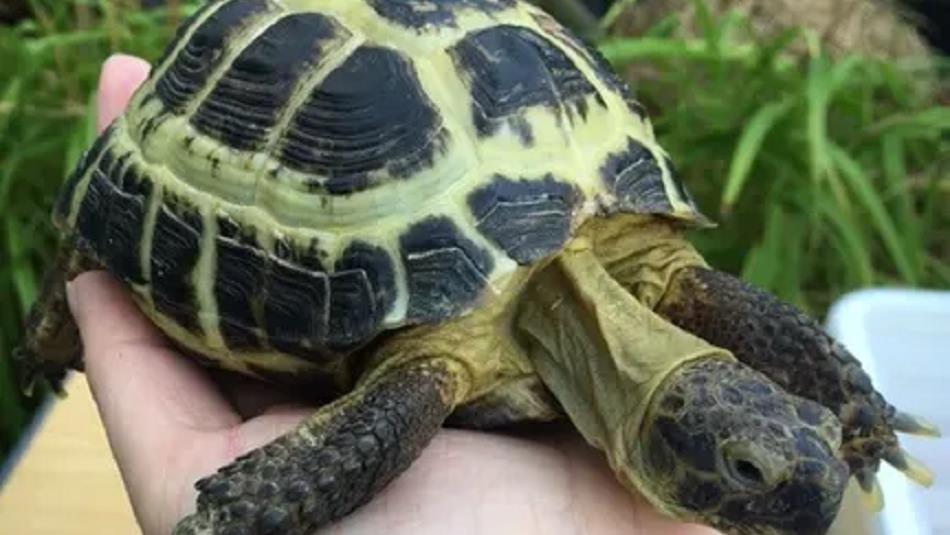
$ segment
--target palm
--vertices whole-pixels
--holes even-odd
[[[112,279],[100,272],[79,276],[69,287],[70,304],[83,335],[86,368],[115,456],[143,531],[148,534],[166,533],[195,506],[193,482],[288,430],[313,409],[297,405],[275,391],[252,382],[231,379],[214,383],[204,371],[172,350]],[[607,468],[603,456],[583,444],[575,433],[553,430],[530,439],[493,434],[446,430],[439,434],[412,467],[372,501],[329,530],[351,534],[373,533],[534,534],[588,533],[601,535],[646,533],[689,534],[713,533],[703,527],[681,525],[659,517],[642,501],[621,488]],[[101,127],[119,113],[148,70],[140,60],[124,57],[111,60],[104,69],[99,102]]]

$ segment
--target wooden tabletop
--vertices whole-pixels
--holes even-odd
[[[0,533],[23,535],[74,535],[135,534],[140,532],[135,521],[84,376],[75,374],[67,384],[68,398],[55,402],[23,457],[0,492]]]

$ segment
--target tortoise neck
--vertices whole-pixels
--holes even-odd
[[[590,243],[581,237],[548,266],[539,272],[526,287],[514,322],[516,335],[542,379],[588,442],[606,453],[612,467],[623,482],[658,503],[649,485],[644,484],[638,469],[642,459],[638,437],[653,396],[667,377],[686,362],[712,358],[733,359],[732,354],[713,346],[667,322],[637,300],[611,276],[594,253]]]
[[[707,267],[707,263],[684,236],[684,225],[680,222],[666,217],[636,214],[617,214],[609,217],[593,219],[580,229],[579,235],[589,241],[595,254],[609,274],[644,305],[653,309],[664,296],[676,272],[687,267]]]

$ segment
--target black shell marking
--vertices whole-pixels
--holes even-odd
[[[264,328],[271,346],[278,350],[310,360],[320,359],[320,350],[327,339],[330,289],[328,274],[273,259],[270,271],[265,279],[265,295],[263,303]]]
[[[596,94],[596,90],[565,54],[544,37],[529,29],[515,26],[496,26],[471,33],[450,49],[453,60],[472,92],[474,120],[480,136],[490,136],[509,118],[518,116],[526,108],[540,104],[559,110],[561,104],[573,104],[591,94]],[[516,123],[513,127],[516,131],[520,128]]]
[[[630,94],[629,87],[614,71],[608,62],[598,50],[580,37],[569,31],[546,13],[533,13],[532,17],[545,32],[549,36],[573,51],[586,60],[589,65],[601,81],[611,89],[626,96]]]
[[[274,243],[274,255],[277,259],[284,260],[290,263],[309,270],[325,272],[326,270],[322,260],[318,242],[315,238],[306,246],[296,243],[284,237],[276,237]]]
[[[70,214],[77,186],[85,179],[92,166],[96,164],[115,134],[116,126],[113,122],[97,139],[90,149],[86,151],[80,159],[74,171],[67,179],[58,195],[54,208],[54,219],[61,224],[65,223]]]
[[[326,16],[314,13],[285,16],[268,28],[243,50],[198,109],[191,119],[192,124],[200,131],[234,149],[249,150],[260,148],[269,131],[273,127],[297,84],[312,66],[318,63],[324,45],[345,30]]]
[[[114,149],[111,147],[102,151],[101,155],[97,164],[91,171],[88,185],[76,218],[79,246],[97,257],[101,250],[102,240],[107,228],[107,218],[110,208],[111,193],[114,187],[109,184],[110,176],[117,161],[113,153]]]
[[[200,243],[204,225],[199,212],[178,199],[171,197],[166,197],[158,212],[154,228],[150,262],[152,299],[158,311],[171,318],[185,329],[196,332],[200,329],[197,316],[198,304],[192,277],[193,272],[200,255]]]
[[[258,349],[262,347],[261,341],[254,329],[263,323],[255,315],[258,305],[267,267],[267,259],[255,242],[253,236],[247,236],[247,230],[230,228],[216,237],[216,262],[217,266],[214,281],[214,295],[218,306],[219,330],[227,346],[232,349]]]
[[[673,210],[664,187],[662,170],[652,152],[633,138],[629,138],[626,149],[610,155],[599,171],[608,190],[615,195],[617,204],[614,208],[617,211],[635,213],[669,213]]]
[[[188,102],[205,84],[214,69],[223,60],[223,52],[230,36],[236,33],[252,20],[254,16],[265,11],[268,7],[267,0],[235,0],[226,3],[205,20],[194,33],[175,59],[155,85],[155,92],[168,111],[178,114],[183,112]]]
[[[430,27],[456,26],[455,13],[462,9],[475,9],[490,13],[509,8],[515,5],[515,0],[368,0],[369,5],[382,17],[395,23],[409,28],[418,29]]]
[[[447,134],[441,126],[441,117],[422,90],[411,61],[400,53],[391,49],[371,46],[364,46],[354,51],[347,60],[314,89],[309,99],[300,107],[282,143],[281,161],[290,168],[327,177],[326,191],[331,194],[347,194],[370,187],[367,173],[386,168],[390,175],[401,178],[409,177],[420,168],[430,166],[445,143]]]
[[[548,18],[538,15],[540,30],[527,19],[536,9],[508,0],[366,0],[348,7],[266,0],[218,0],[207,2],[156,68],[149,93],[93,145],[64,187],[54,213],[64,228],[75,219],[77,243],[137,291],[172,337],[230,367],[246,370],[259,366],[318,373],[335,371],[339,358],[370,342],[383,329],[446,321],[479,306],[493,280],[503,292],[516,264],[528,265],[558,252],[585,218],[615,212],[669,213],[689,219],[688,194],[665,169],[672,166],[653,145],[649,124],[628,115],[619,98],[641,113],[627,88],[596,52]],[[461,91],[462,107],[451,104],[449,90]],[[582,165],[596,175],[561,172]],[[507,171],[521,161],[535,171]],[[256,191],[243,190],[237,183],[255,182]]]
[[[330,311],[328,327],[328,345],[335,351],[345,352],[358,346],[369,339],[379,316],[373,304],[373,289],[366,272],[362,270],[347,270],[332,274],[330,278]]]
[[[487,185],[469,194],[468,203],[477,221],[476,226],[481,233],[504,249],[508,256],[521,264],[531,263],[559,250],[569,240],[574,210],[580,199],[577,190],[570,184],[558,181],[550,174],[542,180],[525,180],[517,181],[498,175]]]
[[[691,195],[680,178],[680,176],[674,163],[668,156],[664,156],[664,162],[669,173],[672,181],[681,199],[688,204],[698,213],[698,209]]]
[[[99,260],[115,275],[123,281],[140,284],[145,282],[141,268],[139,254],[145,218],[147,198],[151,189],[141,184],[135,170],[125,164],[127,158],[115,159],[108,150],[93,170],[77,217],[78,243],[80,248]]]
[[[182,21],[182,22],[175,31],[173,38],[168,42],[161,55],[154,63],[155,67],[160,67],[164,65],[172,55],[184,36],[190,32],[195,25],[205,14],[210,9],[220,4],[220,2],[215,0],[208,0],[202,5],[192,14]]]
[[[407,271],[409,294],[408,321],[418,323],[435,322],[455,316],[472,306],[487,285],[488,276],[493,268],[493,260],[489,253],[464,236],[450,218],[433,216],[411,226],[401,237],[400,242],[403,259]]]
[[[553,39],[572,50],[586,61],[600,81],[612,90],[622,96],[628,107],[634,114],[642,119],[646,119],[647,115],[645,109],[636,99],[630,86],[617,74],[603,55],[593,46],[582,38],[569,31],[551,17],[545,13],[533,13],[532,16],[542,29]]]
[[[110,183],[108,187],[112,189],[106,225],[106,229],[101,246],[101,259],[114,275],[126,282],[141,284],[146,282],[142,271],[140,251],[151,185],[150,180],[141,178],[133,165],[127,165],[122,178],[121,189],[116,188]]]
[[[217,270],[214,290],[220,317],[220,331],[229,348],[236,350],[261,349],[265,339],[271,347],[310,360],[320,359],[334,352],[348,351],[366,342],[379,331],[386,315],[392,308],[396,298],[395,274],[391,258],[385,250],[362,242],[352,242],[336,263],[333,274],[314,269],[319,261],[313,254],[281,246],[282,254],[307,263],[309,267],[266,253],[258,247],[250,229],[240,227],[224,218],[218,222],[222,233],[217,239]]]
[[[342,351],[363,343],[377,333],[386,315],[391,309],[395,301],[396,293],[394,266],[388,253],[381,248],[357,241],[349,245],[335,265],[335,271],[330,280],[331,294],[329,336],[329,345],[334,349]]]

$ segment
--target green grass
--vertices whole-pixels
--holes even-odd
[[[937,105],[934,93],[937,77],[922,58],[899,65],[861,56],[845,56],[834,61],[824,54],[817,39],[801,30],[770,38],[757,36],[743,18],[727,13],[719,18],[707,16],[701,38],[686,40],[675,37],[676,19],[659,22],[650,34],[640,39],[608,38],[600,45],[605,56],[633,79],[639,97],[651,111],[659,139],[672,154],[683,177],[702,208],[721,224],[717,231],[696,233],[693,238],[712,265],[734,272],[819,316],[834,298],[847,291],[875,284],[950,288],[950,107]],[[795,40],[804,40],[810,53],[803,56],[788,52]]]
[[[21,398],[12,362],[8,359],[22,332],[23,317],[35,298],[44,267],[50,260],[55,240],[49,218],[50,208],[59,184],[94,137],[92,103],[100,65],[112,52],[120,51],[157,59],[181,17],[200,2],[170,2],[171,8],[142,12],[133,1],[55,0],[30,0],[36,17],[13,28],[0,26],[0,297],[0,407],[0,460],[27,423],[32,405],[37,402]]]
[[[674,157],[685,180],[704,211],[721,222],[718,230],[694,234],[695,241],[713,265],[738,274],[819,315],[835,297],[849,290],[874,284],[950,288],[950,109],[938,106],[919,81],[920,71],[915,65],[894,65],[856,56],[831,61],[811,38],[810,55],[801,58],[787,53],[789,43],[809,36],[793,33],[766,40],[751,34],[741,19],[709,17],[702,38],[685,41],[671,37],[674,20],[663,21],[644,39],[607,38],[601,45],[607,57],[632,77],[639,96],[650,109],[660,139]],[[0,28],[0,297],[0,424],[0,459],[29,417],[30,404],[19,396],[8,356],[19,340],[23,315],[36,295],[38,281],[55,242],[48,216],[57,187],[94,135],[90,105],[101,62],[114,50],[156,59],[179,19],[198,2],[181,2],[183,7],[141,12],[132,0],[31,0],[36,18],[16,28]]]

